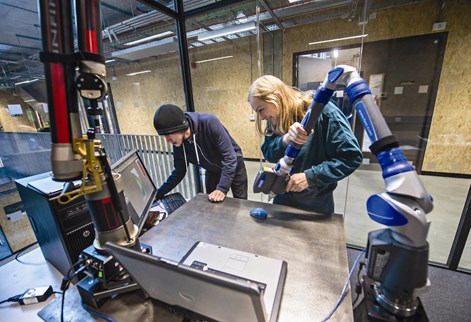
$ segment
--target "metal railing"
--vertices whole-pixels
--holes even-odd
[[[9,181],[51,171],[50,153],[51,149],[51,139],[49,133],[24,133],[0,132],[0,180]],[[111,165],[133,150],[137,150],[143,161],[154,183],[158,187],[166,180],[173,170],[172,146],[163,139],[157,135],[132,135],[110,134],[101,134],[96,137],[101,140]],[[188,167],[188,172],[184,179],[172,192],[180,192],[186,199],[190,199],[197,194],[197,186],[194,167]]]

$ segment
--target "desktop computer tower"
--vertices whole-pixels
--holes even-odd
[[[40,247],[44,256],[61,274],[66,275],[73,264],[77,262],[82,251],[93,243],[95,236],[94,226],[85,199],[81,196],[67,204],[63,205],[58,202],[57,198],[62,190],[63,183],[53,181],[50,172],[16,180],[16,185]]]

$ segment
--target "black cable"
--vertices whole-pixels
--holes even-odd
[[[352,303],[352,307],[355,307],[355,305],[359,298],[361,293],[356,293],[356,296],[353,302]]]
[[[71,276],[71,271],[77,266],[83,264],[86,260],[83,258],[81,258],[69,268],[66,275],[63,279],[61,285],[62,296],[61,303],[61,322],[65,321],[64,320],[64,313],[65,295],[68,288],[72,279],[86,269],[87,267],[88,266],[84,265],[73,272]]]
[[[362,304],[365,300],[366,298],[364,295],[359,302],[353,309],[353,311],[357,310]]]
[[[61,304],[61,320],[59,321],[63,322],[64,320],[64,308],[65,298],[65,294],[67,289],[64,289],[62,293]],[[68,285],[67,286],[68,288]]]
[[[45,262],[34,263],[30,263],[22,261],[19,258],[19,256],[23,254],[24,252],[39,243],[37,241],[32,244],[24,248],[17,253],[16,254],[14,259],[20,263],[27,265],[41,265],[47,263],[44,261]]]
[[[19,302],[20,297],[24,294],[19,294],[14,296],[13,296],[5,300],[1,301],[0,300],[0,304],[2,304],[8,302]]]
[[[355,288],[355,292],[357,295],[352,304],[353,310],[357,309],[356,308],[355,305],[358,300],[359,299],[362,292],[362,285],[360,279],[360,274],[365,264],[364,262],[360,262],[359,264],[360,264],[357,274],[357,280]]]
[[[81,258],[78,261],[71,265],[71,266],[67,272],[66,276],[65,277],[65,278],[70,279],[74,277],[75,277],[75,275],[71,276],[69,276],[71,272],[76,266],[80,265],[85,262],[85,259]]]
[[[360,265],[357,275],[357,284],[361,283],[360,282],[360,274],[363,268],[363,266],[366,264],[363,262],[358,263],[360,264]]]

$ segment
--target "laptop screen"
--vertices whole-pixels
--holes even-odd
[[[264,306],[263,293],[256,283],[240,278],[229,278],[166,260],[114,244],[107,243],[106,247],[109,253],[113,255],[123,267],[146,292],[152,298],[172,306],[178,309],[178,307],[194,312],[201,316],[219,321],[266,321],[267,317]]]
[[[135,225],[138,226],[140,232],[147,219],[148,214],[154,200],[157,190],[137,151],[132,151],[112,165],[112,171],[121,174],[126,206],[128,213]]]

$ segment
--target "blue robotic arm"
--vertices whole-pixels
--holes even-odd
[[[344,82],[347,93],[359,117],[372,144],[370,148],[377,158],[381,166],[386,192],[371,196],[367,202],[368,214],[372,220],[390,227],[393,232],[394,239],[406,245],[413,247],[421,247],[426,245],[426,237],[428,232],[429,224],[424,216],[433,209],[432,198],[426,191],[415,170],[406,159],[396,139],[391,133],[374,100],[367,84],[359,75],[355,68],[348,66],[340,66],[333,69],[329,74],[341,73],[342,77],[336,83]]]
[[[429,248],[426,238],[430,224],[427,220],[425,215],[433,209],[432,197],[428,194],[414,169],[407,161],[396,139],[391,133],[374,100],[367,84],[353,67],[347,66],[338,66],[328,73],[333,75],[340,74],[337,80],[345,82],[347,93],[359,117],[372,144],[370,148],[372,152],[376,156],[381,167],[385,185],[385,192],[373,195],[367,201],[367,211],[371,219],[389,228],[371,232],[368,236],[367,262],[367,277],[364,282],[365,292],[372,288],[374,294],[372,300],[367,304],[369,315],[375,315],[381,309],[387,313],[378,316],[388,316],[411,317],[415,315],[420,305],[420,301],[416,295],[416,290],[425,287],[427,283],[428,253]],[[325,82],[330,82],[329,75]]]

